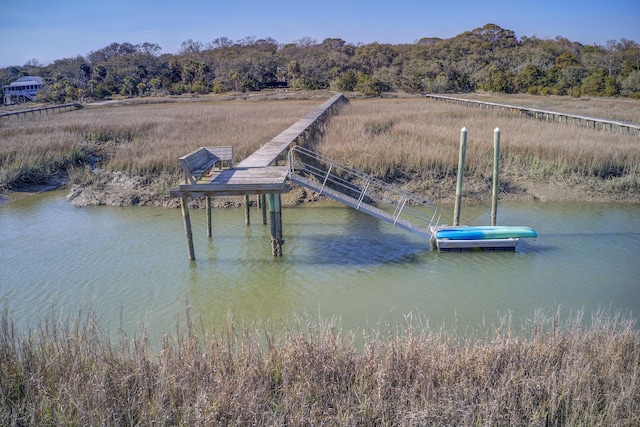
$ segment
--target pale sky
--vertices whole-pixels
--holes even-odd
[[[281,43],[290,43],[307,37],[320,42],[327,38],[338,38],[352,44],[378,42],[391,44],[412,43],[424,37],[449,38],[489,23],[514,31],[517,37],[553,38],[560,36],[579,43],[605,45],[608,40],[630,39],[640,43],[640,0],[580,1],[546,0],[527,1],[507,0],[370,0],[268,1],[246,0],[195,0],[191,1],[137,0],[0,0],[0,66],[23,65],[34,58],[44,65],[55,60],[89,54],[114,42],[137,44],[147,42],[159,44],[163,53],[176,53],[182,42],[191,39],[205,44],[219,37],[226,37],[234,41],[248,37],[263,38],[270,37]]]

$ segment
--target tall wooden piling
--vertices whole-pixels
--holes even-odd
[[[206,196],[206,206],[207,226],[207,237],[210,238],[212,237],[212,215],[211,202],[211,198],[210,196]]]
[[[244,196],[245,218],[245,223],[246,225],[250,225],[250,199],[248,194]]]
[[[282,256],[282,246],[283,242],[282,237],[282,224],[281,211],[280,194],[269,194],[270,227],[271,231],[272,255],[275,256]]]
[[[493,171],[492,203],[491,218],[491,226],[496,226],[497,209],[497,205],[499,189],[499,180],[500,158],[500,129],[496,128],[494,131],[494,148]]]
[[[268,224],[267,223],[267,212],[266,199],[266,195],[262,194],[260,195],[262,214],[262,220],[264,225]]]
[[[460,146],[458,168],[457,177],[456,196],[454,208],[454,212],[453,225],[458,227],[460,218],[460,210],[462,190],[463,184],[464,166],[466,153],[467,137],[467,130],[464,126],[461,130],[460,142]]]
[[[195,256],[191,225],[189,212],[188,205],[188,201],[186,197],[181,197],[181,209],[183,218],[186,240],[187,240],[188,258],[190,260],[195,260]]]

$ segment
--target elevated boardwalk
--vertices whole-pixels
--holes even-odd
[[[26,109],[0,113],[0,118],[17,117],[23,115],[27,115],[31,114],[34,117],[37,112],[40,116],[43,113],[47,114],[50,112],[54,113],[58,112],[62,112],[80,109],[82,108],[82,105],[78,103],[69,103],[67,104],[62,104],[58,105]]]
[[[195,257],[188,204],[188,198],[206,198],[207,216],[207,233],[211,238],[211,197],[234,195],[245,195],[245,214],[247,225],[249,222],[249,195],[257,194],[262,196],[261,202],[263,210],[263,223],[266,223],[266,209],[265,196],[269,196],[269,205],[271,221],[272,253],[277,256],[282,255],[282,228],[280,194],[290,191],[290,185],[288,181],[288,167],[278,165],[279,160],[285,160],[288,150],[292,147],[311,139],[327,117],[335,111],[337,107],[348,101],[343,94],[338,93],[306,115],[238,164],[227,169],[215,168],[215,157],[216,147],[201,149],[181,158],[182,166],[193,164],[194,170],[187,173],[187,179],[176,188],[170,190],[169,195],[173,198],[180,198],[187,242],[189,259],[194,261]]]
[[[233,195],[267,194],[288,192],[290,188],[287,182],[288,170],[286,166],[276,166],[279,159],[285,159],[288,150],[295,145],[302,144],[311,137],[323,120],[337,107],[347,101],[343,94],[338,93],[318,107],[314,109],[287,129],[232,168],[204,176],[195,184],[186,181],[180,185],[178,189],[170,189],[170,197],[178,198],[191,197],[209,197]]]
[[[275,163],[287,150],[296,145],[303,145],[308,139],[313,137],[313,134],[326,117],[331,114],[334,108],[348,101],[343,94],[339,93],[314,109],[295,123],[238,164],[238,167],[245,168],[266,167]]]
[[[467,99],[448,96],[431,94],[427,94],[425,97],[436,100],[460,104],[461,105],[479,108],[507,110],[513,112],[540,120],[544,120],[549,122],[568,123],[579,125],[597,130],[605,130],[612,131],[615,129],[622,133],[632,133],[640,136],[640,124],[628,122],[604,119],[558,112],[540,109],[504,104]]]

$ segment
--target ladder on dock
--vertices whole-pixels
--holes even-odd
[[[364,173],[300,146],[293,146],[288,153],[289,175],[289,180],[304,187],[403,229],[422,236],[428,239],[432,238],[431,227],[437,226],[440,219],[440,213],[437,207],[425,199],[382,181]]]

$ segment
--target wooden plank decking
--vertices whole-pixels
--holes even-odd
[[[340,92],[322,104],[314,109],[295,123],[238,164],[238,167],[266,167],[274,163],[282,153],[292,146],[296,144],[296,140],[305,132],[309,129],[325,114],[336,104],[347,100]]]
[[[270,166],[272,167],[245,168],[237,167],[221,171],[211,176],[201,178],[197,183],[193,184],[187,183],[181,184],[179,189],[170,191],[170,197],[192,197],[215,196],[241,195],[252,194],[269,194],[284,193],[290,191],[290,186],[287,181],[288,167],[284,166]]]

